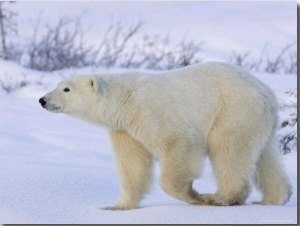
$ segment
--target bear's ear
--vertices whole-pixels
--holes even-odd
[[[96,93],[104,94],[105,92],[105,84],[103,80],[101,78],[97,77],[93,77],[92,79],[91,77],[90,84]]]

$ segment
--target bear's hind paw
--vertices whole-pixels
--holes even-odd
[[[201,205],[205,205],[222,206],[226,206],[241,205],[242,203],[240,201],[236,200],[231,200],[223,199],[214,194],[200,194],[199,197],[201,204]]]
[[[129,210],[136,209],[136,207],[129,207],[116,205],[114,206],[108,206],[100,209],[105,210],[112,210],[116,211],[125,210]]]
[[[252,204],[259,205],[264,205],[266,204],[262,201],[253,201]]]

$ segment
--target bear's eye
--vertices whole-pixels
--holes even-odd
[[[68,88],[64,88],[63,91],[65,92],[69,92],[71,90]]]

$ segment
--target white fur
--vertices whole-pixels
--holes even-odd
[[[282,168],[279,158],[279,152],[275,140],[275,135],[277,124],[277,102],[272,90],[254,77],[238,67],[220,63],[213,62],[194,65],[156,75],[151,75],[143,73],[132,73],[84,76],[61,82],[56,89],[43,97],[46,109],[56,112],[61,112],[108,128],[113,146],[121,182],[121,196],[118,204],[106,209],[130,209],[137,208],[140,200],[150,187],[151,176],[152,156],[158,157],[161,165],[160,183],[163,190],[170,195],[178,199],[192,204],[225,205],[234,205],[243,204],[250,192],[252,181],[263,194],[262,204],[273,204],[280,205],[288,201],[291,194],[291,186],[288,178]],[[192,187],[193,180],[200,176],[203,162],[206,155],[210,158],[217,182],[219,188],[215,194],[198,194]],[[67,87],[69,92],[62,91]]]

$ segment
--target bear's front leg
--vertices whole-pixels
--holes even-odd
[[[121,188],[121,192],[119,202],[114,206],[108,207],[103,208],[109,210],[126,210],[138,208],[138,204],[142,197],[147,191],[149,189],[151,180],[152,160],[152,156],[139,141],[136,140],[124,131],[119,131],[117,132],[111,132],[110,135],[111,138],[116,160],[118,173],[120,178]]]

